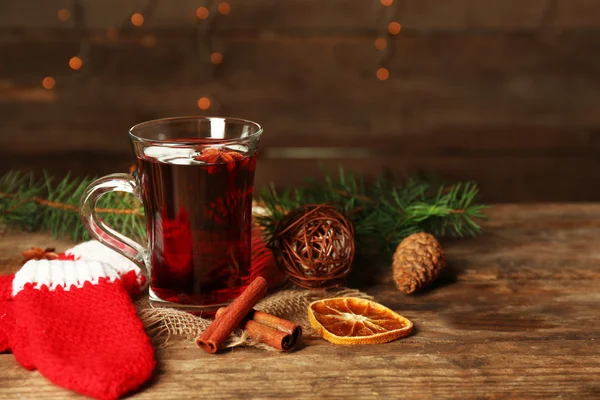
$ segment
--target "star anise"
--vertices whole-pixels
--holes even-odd
[[[56,253],[54,248],[48,248],[44,249],[36,247],[32,247],[31,249],[27,250],[21,252],[24,258],[23,262],[26,262],[30,260],[43,260],[41,259],[50,260],[54,260],[58,259],[58,254]]]
[[[228,149],[207,148],[202,151],[203,152],[194,158],[199,161],[203,161],[210,164],[221,163],[231,163],[229,162],[240,160],[244,158],[242,154],[236,151]]]

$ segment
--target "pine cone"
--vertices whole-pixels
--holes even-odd
[[[426,233],[416,233],[405,238],[398,246],[393,259],[393,276],[397,286],[400,291],[408,294],[413,292],[426,286],[436,279],[445,266],[445,254],[439,242],[433,235]]]

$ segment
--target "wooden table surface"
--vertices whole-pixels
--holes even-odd
[[[570,398],[575,399],[600,398],[600,204],[552,204],[548,205],[498,205],[489,212],[490,220],[484,224],[485,232],[480,238],[445,242],[449,260],[448,273],[431,289],[418,295],[406,296],[395,290],[388,273],[380,273],[379,283],[362,288],[381,302],[414,321],[416,332],[408,338],[382,345],[347,347],[333,345],[320,339],[309,339],[296,353],[282,354],[241,348],[219,355],[208,355],[186,342],[176,341],[168,348],[157,350],[158,368],[154,380],[133,398],[159,399],[215,398],[219,399],[282,398],[382,399],[399,398]],[[51,399],[80,397],[48,382],[36,372],[28,372],[18,365],[10,353],[0,356],[0,399]],[[66,248],[69,242],[53,240],[46,234],[5,234],[0,241],[0,273],[8,273],[19,268],[19,250],[33,246]]]

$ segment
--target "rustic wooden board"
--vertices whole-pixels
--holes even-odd
[[[54,173],[99,174],[125,170],[131,159],[126,133],[131,125],[145,120],[172,115],[200,114],[195,101],[204,94],[212,99],[211,109],[203,114],[235,115],[257,120],[265,126],[262,157],[271,161],[260,168],[257,183],[296,183],[318,171],[318,162],[324,159],[329,165],[341,162],[347,167],[371,176],[384,168],[396,171],[433,170],[451,179],[478,179],[487,201],[506,201],[600,199],[600,191],[589,183],[598,179],[598,104],[600,59],[595,50],[600,43],[600,34],[593,31],[567,33],[549,37],[537,34],[458,33],[406,34],[395,42],[395,55],[390,64],[391,78],[385,82],[376,81],[373,73],[383,55],[373,48],[374,32],[352,36],[324,36],[256,35],[223,31],[224,64],[216,67],[204,60],[208,52],[196,53],[193,33],[188,29],[147,30],[157,40],[153,47],[144,47],[144,34],[131,33],[118,44],[112,43],[101,30],[92,32],[92,54],[83,74],[69,72],[65,62],[78,49],[77,38],[71,31],[38,31],[4,32],[0,50],[0,73],[9,78],[0,83],[0,112],[3,116],[0,171],[16,168],[47,169]],[[51,93],[38,86],[43,74],[55,75],[58,85]]]
[[[349,137],[387,138],[431,134],[442,137],[446,131],[523,128],[576,130],[581,128],[598,129],[597,103],[600,83],[595,72],[600,68],[600,58],[594,50],[600,43],[600,33],[572,33],[549,39],[534,34],[520,35],[443,34],[403,36],[395,43],[395,55],[389,63],[390,79],[382,83],[375,78],[375,72],[384,56],[373,48],[374,36],[345,39],[316,37],[306,38],[235,36],[224,40],[224,63],[216,67],[207,62],[210,52],[206,50],[197,53],[193,30],[155,32],[157,44],[149,49],[139,44],[140,38],[129,44],[99,43],[92,45],[84,70],[75,74],[68,70],[67,61],[78,49],[77,42],[41,32],[31,40],[19,35],[8,35],[8,42],[0,45],[0,69],[6,80],[0,87],[0,110],[6,117],[3,129],[14,134],[0,136],[0,143],[6,151],[24,153],[37,151],[31,144],[44,140],[46,152],[93,147],[97,151],[123,151],[125,146],[116,139],[135,123],[158,117],[199,113],[196,103],[199,97],[208,96],[213,101],[208,114],[237,115],[261,121],[272,137],[292,135],[310,138],[326,136],[342,141]],[[55,77],[58,85],[51,94],[39,88],[41,80],[47,74]]]
[[[230,115],[256,120],[266,127],[262,157],[269,160],[270,169],[258,173],[259,186],[272,180],[278,184],[302,181],[322,158],[342,161],[349,168],[371,175],[385,168],[398,172],[428,169],[453,179],[478,179],[488,201],[600,200],[600,190],[593,184],[599,177],[600,80],[597,72],[600,68],[600,4],[594,0],[504,0],[491,3],[467,0],[395,0],[391,7],[384,7],[379,0],[285,0],[228,0],[232,11],[225,17],[217,12],[219,1],[138,2],[134,0],[86,1],[84,24],[76,26],[73,18],[63,23],[56,16],[60,8],[72,9],[72,3],[64,0],[35,1],[35,13],[29,3],[12,0],[0,3],[0,174],[12,168],[48,169],[52,172],[96,175],[124,170],[130,161],[126,132],[133,124],[155,118],[178,115]],[[134,11],[147,13],[143,27],[133,28],[127,20]],[[74,55],[82,55],[85,64],[80,72],[70,71],[67,61]],[[388,37],[387,23],[399,20],[403,29],[397,37]],[[197,22],[194,13],[197,7],[208,6],[211,18]],[[57,79],[54,91],[43,90],[40,83],[46,75]],[[374,75],[381,65],[389,69],[390,78],[382,83]],[[198,110],[197,100],[204,95],[212,100],[209,111]],[[388,38],[388,48],[379,52],[373,45],[376,37]],[[210,53],[217,51],[224,55],[221,65],[210,64]],[[123,27],[116,38],[111,32],[118,25]],[[291,167],[282,175],[281,163]],[[153,11],[144,10],[147,4],[154,5]]]
[[[415,322],[416,333],[405,339],[383,345],[359,347],[343,347],[331,345],[318,338],[310,338],[301,349],[291,354],[275,354],[257,350],[239,349],[216,356],[204,354],[189,343],[176,341],[169,347],[158,351],[159,366],[154,380],[133,398],[150,399],[214,398],[219,399],[246,398],[354,398],[369,399],[408,398],[493,398],[497,399],[566,398],[588,399],[600,397],[600,384],[597,377],[600,372],[600,325],[596,314],[599,306],[600,260],[597,242],[600,232],[600,205],[596,204],[495,205],[485,226],[485,235],[475,239],[445,241],[450,267],[433,288],[414,296],[401,295],[393,287],[388,268],[372,265],[371,280],[360,280],[362,287],[380,302],[398,311]],[[0,398],[79,398],[49,383],[36,372],[27,372],[18,366],[11,355],[0,355]],[[31,245],[67,247],[68,241],[56,241],[43,234],[16,234],[2,237],[0,244],[0,273],[14,271],[19,265],[17,250]]]

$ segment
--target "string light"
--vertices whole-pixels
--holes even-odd
[[[387,68],[382,68],[384,67],[380,68],[379,68],[376,73],[376,76],[379,80],[384,81],[388,79],[389,77],[389,72]]]
[[[210,107],[211,103],[209,98],[205,97],[201,97],[198,101],[197,103],[198,107],[202,110],[208,110]]]
[[[213,54],[212,52],[210,59],[213,64],[217,65],[221,64],[223,60],[223,56],[222,54],[218,52],[214,52]]]
[[[54,78],[50,77],[45,77],[44,79],[43,77],[42,83],[43,87],[48,90],[52,90],[54,88],[55,84],[56,83]]]
[[[198,19],[203,20],[209,17],[209,10],[205,7],[199,7],[196,11],[196,15]]]
[[[387,46],[387,40],[384,38],[377,38],[374,43],[375,48],[378,50],[384,50]]]
[[[82,67],[83,63],[80,57],[74,56],[76,57],[72,57],[69,61],[69,67],[74,70],[78,70]]]
[[[218,6],[218,10],[222,15],[226,15],[230,13],[231,9],[231,6],[226,2],[220,2]]]
[[[401,25],[397,22],[393,21],[395,22],[390,22],[388,26],[388,30],[390,34],[395,35],[399,34],[401,30]]]
[[[399,34],[402,28],[399,22],[395,21],[389,22],[387,27],[388,33],[387,37],[378,37],[374,42],[375,49],[381,51],[387,49],[383,57],[385,61],[381,64],[389,65],[394,54],[395,42],[396,39],[392,36]],[[390,73],[386,67],[379,67],[376,72],[376,78],[381,81],[385,81],[389,79]],[[394,4],[394,0],[380,0],[381,5],[388,8]],[[388,43],[388,38],[392,42],[390,47]],[[395,7],[398,8],[398,2]]]
[[[143,15],[139,13],[136,13],[131,16],[131,22],[134,26],[138,27],[142,25],[144,23],[144,19]]]
[[[71,15],[69,11],[66,9],[60,9],[57,14],[58,19],[63,22],[65,22],[70,19]]]

